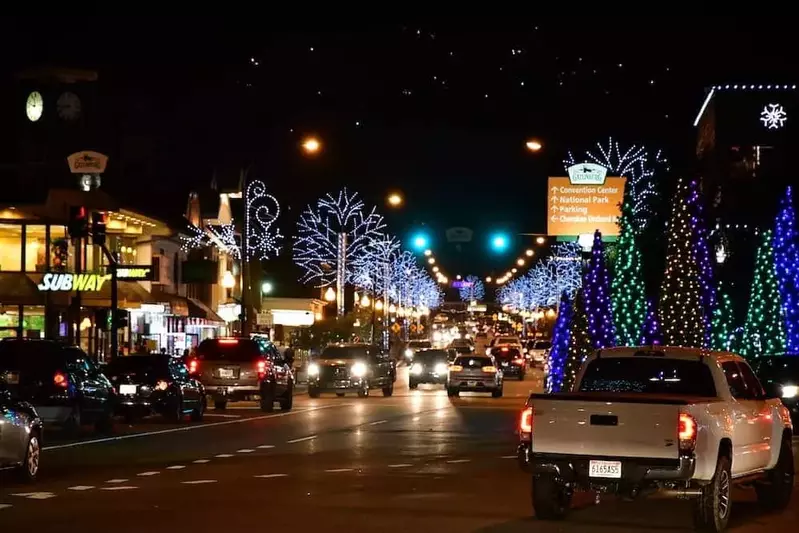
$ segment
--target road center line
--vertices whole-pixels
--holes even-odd
[[[12,505],[10,504],[0,504],[0,510],[1,510],[12,507]]]
[[[401,468],[410,467],[413,465],[411,464],[391,464],[387,466],[389,467],[387,468]]]
[[[252,453],[256,450],[252,449],[238,449],[236,453],[244,454],[251,453]]]
[[[306,409],[238,419],[191,426],[182,427],[110,437],[89,440],[57,445],[48,446],[42,447],[43,451],[49,451],[117,441],[190,431],[206,428],[217,427],[227,425],[244,423],[267,419],[291,416],[320,410],[345,407],[354,405],[351,403],[343,403],[314,407]]]
[[[456,464],[467,463],[471,461],[470,459],[454,459],[456,460],[451,460],[445,461],[449,464]]]
[[[139,477],[146,477],[158,475],[161,472],[155,471],[149,471],[147,472],[143,472],[136,475]]]
[[[56,497],[56,494],[49,492],[32,492],[28,493],[21,493],[11,494],[11,496],[22,497],[28,499],[39,500],[43,500],[52,498]]]
[[[285,441],[289,444],[297,443],[314,439],[318,436],[315,435],[310,436]]]
[[[504,459],[515,459],[518,457],[515,455],[506,455],[499,458]]]
[[[89,486],[79,485],[77,486],[68,487],[67,491],[68,490],[75,491],[84,491],[91,490],[97,487],[93,486]]]
[[[264,444],[266,445],[261,445],[257,446],[257,449],[270,449],[274,448],[274,445]]]
[[[101,490],[108,491],[116,491],[131,490],[139,488],[135,486],[116,486],[114,487],[105,487],[101,488]]]
[[[227,458],[234,457],[234,455],[232,454],[219,454],[214,457],[219,458]]]
[[[193,481],[188,481],[180,482],[183,484],[196,485],[200,484],[204,484],[217,483],[217,480],[191,480]]]
[[[381,420],[373,422],[372,422],[367,425],[373,426],[383,424],[389,422],[386,420]]]
[[[281,473],[276,473],[274,474],[255,475],[252,477],[259,478],[265,478],[263,479],[272,478],[287,477],[288,475],[289,474]]]
[[[337,473],[350,472],[354,470],[351,468],[342,468],[338,469],[328,469],[323,472],[330,473]]]
[[[175,465],[165,468],[168,470],[181,470],[186,468],[186,466],[184,465]]]
[[[195,464],[204,464],[210,462],[210,460],[208,459],[199,459],[192,462]]]
[[[112,479],[105,481],[105,483],[112,484],[120,484],[129,481],[128,479],[122,478],[114,478],[116,479]]]

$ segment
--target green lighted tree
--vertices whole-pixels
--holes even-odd
[[[784,320],[778,281],[776,275],[772,242],[772,230],[764,232],[762,240],[757,252],[753,282],[746,322],[745,321],[742,351],[745,356],[756,357],[763,355],[771,355],[782,354],[785,350],[786,341],[784,327]]]
[[[711,348],[715,350],[726,351],[731,351],[732,347],[733,333],[735,329],[732,302],[728,293],[719,287],[717,294],[717,305],[713,313],[711,324]]]
[[[616,330],[616,343],[621,346],[634,346],[640,344],[647,309],[642,271],[642,254],[637,245],[635,231],[632,225],[632,208],[627,200],[622,207],[622,215],[620,219],[620,234],[616,249],[614,268],[614,275],[611,287],[614,322]]]
[[[592,351],[592,343],[589,331],[588,317],[586,311],[583,289],[579,289],[576,293],[573,304],[572,323],[569,338],[568,348],[563,370],[562,384],[561,391],[570,391],[575,381],[578,372],[584,360]]]

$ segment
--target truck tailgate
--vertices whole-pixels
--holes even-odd
[[[556,396],[535,396],[530,402],[533,408],[532,452],[538,453],[578,455],[596,457],[629,457],[677,459],[679,446],[677,440],[678,422],[681,402],[651,400],[651,403],[638,399],[634,401],[607,399],[589,399],[579,394],[565,399],[556,399]]]

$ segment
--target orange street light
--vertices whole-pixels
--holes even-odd
[[[317,154],[321,149],[321,142],[315,137],[311,136],[304,139],[301,145],[306,154],[313,155]]]
[[[538,236],[540,237],[537,237],[536,242],[540,245],[545,243],[546,242],[546,238],[542,236]]]
[[[390,194],[387,198],[387,203],[392,207],[400,207],[403,203],[403,196],[399,193],[395,192]]]
[[[530,151],[536,153],[534,152],[539,152],[543,147],[543,146],[540,141],[539,141],[535,139],[529,139],[525,144],[526,148]]]

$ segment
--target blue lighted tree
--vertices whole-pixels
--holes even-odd
[[[776,216],[773,239],[774,259],[776,274],[778,281],[785,325],[786,347],[788,353],[799,354],[799,229],[797,229],[796,215],[793,204],[792,188],[788,186],[781,200],[779,212]]]
[[[463,281],[465,282],[459,290],[459,296],[464,302],[478,301],[483,299],[485,295],[484,285],[481,279],[474,275],[468,275]]]
[[[568,353],[571,324],[573,313],[572,303],[565,291],[561,297],[558,315],[553,328],[551,347],[549,352],[548,367],[549,372],[547,376],[546,388],[548,392],[560,392],[563,384],[564,368]]]
[[[340,317],[345,313],[344,292],[346,281],[352,275],[350,264],[361,255],[365,246],[373,239],[380,238],[385,227],[382,216],[378,215],[374,207],[368,212],[357,193],[349,193],[346,188],[336,194],[327,194],[318,200],[316,206],[308,206],[300,217],[294,244],[294,261],[303,271],[300,281],[304,283],[312,283],[317,287],[336,286],[337,312]]]
[[[604,248],[601,232],[595,231],[593,245],[587,270],[584,275],[583,288],[583,294],[585,301],[585,311],[587,316],[588,330],[592,345],[596,350],[616,345],[610,287],[610,276],[605,259]]]
[[[641,344],[646,345],[659,345],[663,343],[661,330],[656,311],[656,307],[651,299],[646,300],[646,316],[644,322],[642,334]]]

